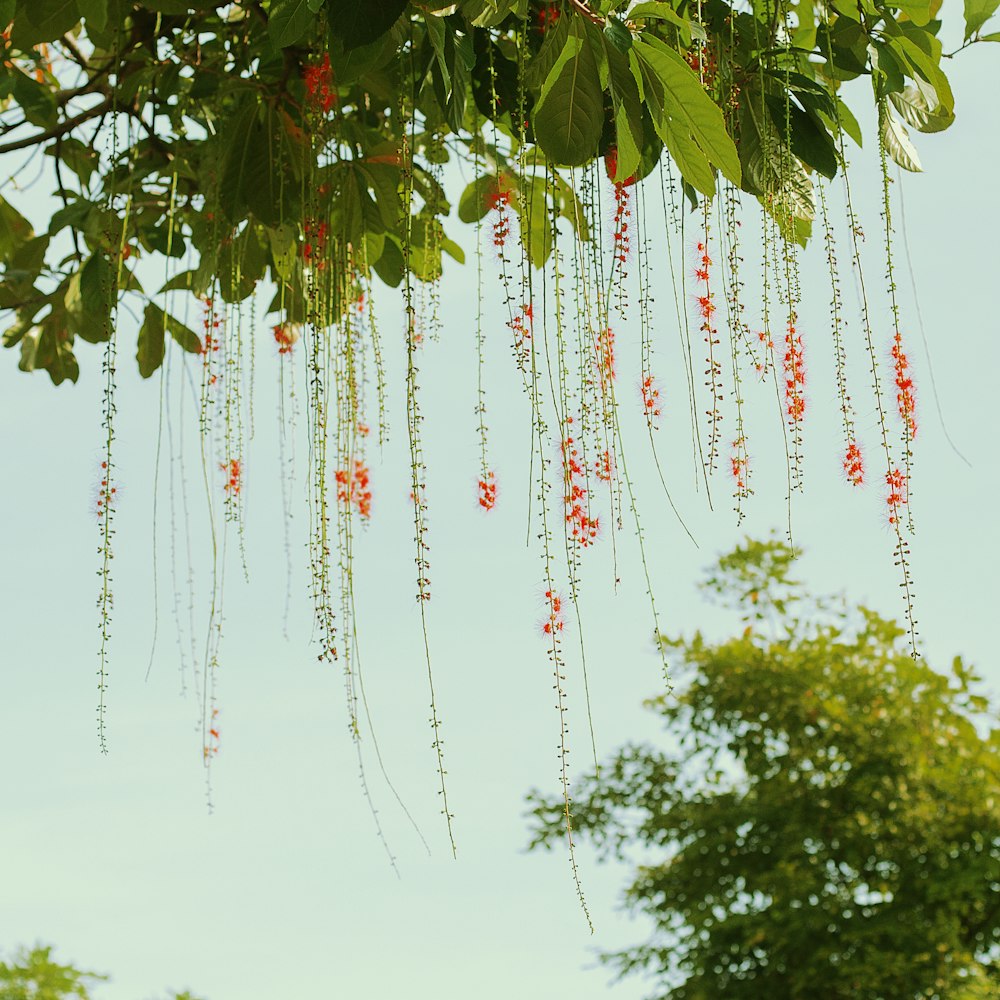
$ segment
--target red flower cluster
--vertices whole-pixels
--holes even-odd
[[[774,344],[772,339],[765,331],[760,331],[757,335],[759,341],[763,349],[769,353],[774,351]],[[755,364],[755,369],[757,373],[763,379],[766,375],[767,367],[765,354],[765,361]]]
[[[906,428],[908,438],[915,438],[917,432],[916,413],[916,404],[914,384],[908,372],[910,367],[907,355],[903,352],[901,335],[898,330],[894,337],[892,355],[897,396],[897,408],[900,416]]]
[[[843,467],[849,483],[854,486],[863,486],[864,476],[863,457],[859,446],[855,441],[851,441],[848,445],[843,462]]]
[[[741,496],[745,496],[748,491],[749,469],[749,460],[742,440],[733,441],[733,453],[730,460],[731,464],[731,471],[736,487],[737,493]]]
[[[627,262],[630,250],[629,221],[631,217],[631,196],[627,186],[635,183],[634,175],[624,182],[614,182],[615,209],[614,222],[614,248],[615,260],[623,265]],[[615,164],[617,163],[617,152],[614,156]]]
[[[232,496],[238,496],[241,491],[242,481],[242,473],[241,462],[237,459],[232,459],[227,462],[220,464],[220,469],[225,473],[227,478],[224,487],[225,492]]]
[[[641,385],[643,408],[648,420],[654,418],[661,416],[661,410],[659,402],[660,391],[653,376],[649,375],[644,378]]]
[[[370,474],[367,465],[361,460],[354,460],[353,471],[346,469],[337,470],[335,474],[338,501],[346,506],[352,506],[361,517],[366,519],[370,518],[372,497],[370,486]]]
[[[493,510],[496,503],[497,488],[496,483],[496,477],[494,471],[487,471],[479,480],[478,484],[479,496],[478,500],[480,507],[487,511]]]
[[[571,537],[582,547],[586,547],[593,543],[599,532],[599,518],[589,516],[587,499],[588,491],[585,486],[585,473],[573,436],[567,435],[562,443],[565,484],[565,519],[570,528]],[[572,423],[572,418],[567,418],[567,424]]]
[[[308,103],[313,109],[327,114],[338,101],[338,96],[333,87],[329,54],[325,54],[322,63],[305,67],[303,71],[303,81],[305,86]]]
[[[494,247],[499,251],[503,250],[510,232],[510,214],[509,210],[512,194],[503,179],[498,178],[495,186],[487,195],[488,210],[497,212],[497,216],[493,223],[493,239]]]
[[[595,340],[596,363],[601,380],[602,390],[608,390],[616,378],[615,355],[615,339],[613,330],[609,327],[597,333]]]
[[[618,169],[618,155],[617,148],[612,146],[607,151],[604,156],[606,172],[609,179],[616,184],[616,176]],[[637,175],[634,173],[621,182],[622,186],[627,187],[634,185],[637,181]]]
[[[212,708],[211,719],[209,733],[209,742],[203,747],[203,755],[206,763],[213,757],[218,755],[220,747],[220,730],[218,720],[219,710],[216,708]]]
[[[278,351],[279,355],[286,355],[291,353],[293,346],[298,340],[300,335],[298,324],[287,322],[273,327],[273,333],[274,339],[278,346]]]
[[[526,366],[529,360],[530,348],[529,342],[532,338],[533,314],[533,307],[530,303],[522,307],[519,314],[514,316],[509,325],[513,334],[513,342],[516,356],[519,363]]]
[[[556,3],[551,3],[539,9],[538,16],[538,25],[539,31],[543,34],[558,22],[560,15],[560,6]]]
[[[785,400],[787,416],[790,422],[798,422],[803,419],[805,410],[805,399],[804,395],[805,379],[803,346],[801,335],[797,333],[794,323],[790,320],[787,325],[787,332],[785,338],[785,353],[783,357],[783,369],[785,381]]]
[[[901,508],[908,503],[908,486],[905,474],[896,468],[886,474],[886,482],[889,490],[886,501],[889,509],[888,521],[890,525],[898,526],[901,516]]]
[[[610,451],[604,450],[600,457],[595,463],[595,473],[597,478],[605,482],[610,482],[612,478],[613,465]]]
[[[718,67],[715,53],[705,45],[691,49],[686,55],[686,61],[693,71],[698,74],[706,90],[710,90],[715,82]]]
[[[305,223],[305,243],[303,247],[303,256],[307,265],[313,264],[314,258],[321,257],[325,250],[330,226],[325,222],[319,222],[313,219],[307,219]],[[324,270],[326,260],[320,259],[315,261],[316,270]]]
[[[113,486],[109,486],[109,482],[107,472],[108,466],[107,461],[102,461],[100,467],[102,476],[98,490],[96,505],[97,516],[99,520],[104,517],[113,504],[117,497],[117,488]]]
[[[562,599],[555,591],[547,590],[545,596],[548,607],[548,616],[542,625],[542,630],[545,635],[552,636],[562,632],[565,627],[564,615],[562,605]]]

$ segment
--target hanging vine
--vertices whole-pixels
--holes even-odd
[[[420,380],[427,340],[437,340],[448,315],[440,286],[446,260],[466,261],[451,216],[476,227],[476,502],[485,513],[508,501],[491,458],[487,414],[522,414],[529,447],[528,535],[542,558],[547,650],[555,681],[565,825],[576,888],[586,911],[575,855],[568,760],[568,627],[575,623],[593,744],[580,599],[592,550],[607,545],[616,587],[627,525],[637,540],[655,632],[660,626],[626,437],[632,414],[646,425],[654,466],[672,510],[672,467],[658,457],[656,431],[688,407],[695,483],[707,493],[722,468],[731,476],[738,520],[751,500],[747,400],[766,381],[781,411],[775,432],[788,464],[788,498],[802,486],[807,373],[821,362],[803,336],[802,277],[818,205],[830,292],[834,368],[843,430],[842,470],[853,487],[870,479],[848,374],[848,327],[826,182],[843,174],[850,264],[860,290],[861,328],[885,468],[885,499],[916,653],[909,543],[917,394],[894,269],[889,160],[909,171],[921,168],[907,129],[939,133],[954,119],[954,97],[943,69],[936,0],[805,4],[608,0],[379,0],[368,4],[266,0],[195,9],[169,0],[10,0],[0,46],[0,152],[27,161],[40,148],[51,154],[55,211],[39,233],[17,207],[16,168],[0,192],[0,309],[7,318],[3,346],[19,349],[21,371],[46,370],[55,384],[78,379],[76,341],[103,345],[104,401],[98,495],[100,632],[98,739],[107,748],[113,521],[119,492],[113,449],[118,350],[132,341],[141,377],[160,376],[169,466],[170,571],[183,674],[190,660],[201,717],[201,752],[207,767],[221,748],[217,685],[231,533],[244,575],[250,572],[245,506],[253,465],[255,343],[265,336],[281,388],[279,411],[283,520],[288,527],[296,501],[294,439],[301,400],[308,447],[309,571],[318,657],[339,662],[366,795],[360,736],[369,719],[362,683],[355,578],[356,533],[378,522],[370,448],[385,445],[396,400],[386,361],[394,350],[402,360],[419,613],[438,789],[450,844],[456,851],[429,634],[428,466]],[[846,141],[864,138],[842,94],[862,75],[875,89],[887,303],[893,322],[884,359],[862,268],[863,231],[847,176]],[[183,427],[175,424],[188,394],[195,398],[211,549],[204,652],[195,656],[196,619]],[[507,339],[524,399],[499,400],[486,358],[496,338]],[[378,285],[400,290],[402,330],[375,312]],[[965,46],[978,42],[995,2],[967,8]],[[631,349],[629,315],[638,313],[638,362],[623,392]],[[661,360],[675,334],[684,368],[676,379]],[[648,204],[663,206],[664,265]],[[890,443],[885,416],[896,409],[902,442]],[[744,228],[759,232],[760,255],[745,253]],[[457,168],[472,168],[472,180],[453,194]],[[499,285],[500,318],[484,303]],[[669,281],[673,308],[654,305]]]

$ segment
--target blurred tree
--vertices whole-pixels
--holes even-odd
[[[790,574],[795,554],[781,542],[749,542],[721,560],[706,588],[740,608],[745,629],[738,636],[716,644],[703,637],[663,640],[684,660],[678,689],[646,703],[665,720],[666,749],[627,743],[599,772],[583,779],[573,805],[574,831],[590,839],[603,855],[634,861],[626,902],[652,919],[655,929],[647,943],[602,957],[622,974],[645,971],[657,980],[656,996],[685,1000],[911,1000],[916,997],[979,1000],[1000,997],[1000,727],[993,706],[974,690],[979,678],[957,657],[947,677],[900,650],[901,628],[868,609],[837,600],[808,601]],[[562,802],[533,794],[533,846],[553,846],[566,833]]]
[[[72,997],[81,1000],[91,1000],[90,987],[109,979],[107,975],[80,970],[71,965],[61,965],[52,959],[52,947],[36,945],[33,949],[20,949],[9,963],[0,960],[0,1000],[67,1000]],[[170,1000],[199,1000],[192,993],[170,993]]]

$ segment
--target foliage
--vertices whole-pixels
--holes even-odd
[[[13,198],[0,197],[0,308],[11,313],[3,344],[21,349],[21,370],[46,370],[56,383],[79,377],[73,341],[107,341],[119,295],[134,297],[145,316],[137,352],[144,378],[160,366],[166,339],[191,352],[198,337],[176,318],[146,310],[157,289],[140,283],[136,261],[151,253],[191,264],[166,284],[241,302],[265,276],[280,288],[271,306],[279,322],[300,320],[309,312],[307,262],[293,250],[308,240],[305,215],[327,219],[329,243],[354,247],[353,266],[398,286],[406,269],[424,281],[440,273],[442,252],[460,259],[462,251],[440,231],[451,205],[439,181],[441,163],[457,158],[475,166],[476,177],[462,198],[467,222],[486,215],[507,174],[545,165],[579,166],[613,153],[615,180],[650,174],[666,146],[691,198],[715,193],[717,172],[774,211],[786,233],[804,240],[815,212],[808,174],[836,174],[843,135],[862,141],[855,119],[839,95],[840,83],[867,76],[882,110],[883,139],[891,156],[910,170],[919,166],[904,126],[935,133],[954,120],[954,99],[941,65],[939,0],[836,0],[830,4],[670,0],[666,2],[494,0],[369,0],[365,4],[312,0],[254,0],[222,5],[166,0],[1,0],[0,24],[11,22],[0,43],[0,152],[42,151],[55,169],[59,207],[37,233]],[[530,233],[549,203],[571,223],[582,214],[564,180],[519,209]],[[966,43],[997,38],[980,32],[998,0],[966,0]],[[524,241],[535,266],[552,251],[549,240]],[[399,191],[412,182],[406,213]]]
[[[590,839],[605,856],[638,858],[626,895],[629,906],[650,916],[656,927],[649,942],[604,957],[624,973],[645,969],[657,977],[658,995],[675,998],[900,1000],[917,997],[984,998],[1000,991],[997,957],[1000,938],[1000,722],[977,688],[977,675],[956,657],[947,676],[899,650],[900,627],[869,609],[831,600],[810,602],[789,575],[793,553],[783,544],[750,542],[722,560],[708,585],[712,592],[734,601],[743,615],[743,633],[715,644],[702,635],[670,641],[686,661],[679,695],[663,695],[647,702],[666,725],[665,748],[628,743],[581,786],[572,809],[576,834]],[[534,846],[551,845],[564,833],[563,804],[533,795]]]
[[[51,946],[37,946],[31,949],[21,949],[10,964],[0,961],[0,1000],[62,1000],[66,998],[79,998],[85,1000],[90,996],[89,987],[108,978],[96,973],[80,970],[71,965],[61,965],[53,960]]]
[[[52,960],[52,947],[37,945],[30,949],[20,949],[10,964],[0,960],[0,1000],[91,1000],[90,988],[100,982],[108,980],[108,976],[80,970],[72,965],[62,965]],[[186,991],[171,994],[171,1000],[199,1000],[192,994]]]

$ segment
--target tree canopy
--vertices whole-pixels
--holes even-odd
[[[0,960],[0,1000],[91,1000],[93,988],[109,979],[107,975],[82,970],[72,964],[63,964],[54,960],[52,947],[47,945],[36,945],[31,948],[21,948],[7,961]],[[191,992],[185,991],[170,993],[170,1000],[199,1000]]]
[[[721,560],[707,587],[740,610],[744,629],[717,643],[700,634],[667,640],[680,656],[678,692],[652,698],[647,706],[663,718],[663,745],[626,744],[579,786],[572,805],[576,835],[591,840],[603,855],[632,862],[627,905],[651,918],[654,930],[647,942],[603,957],[623,974],[645,970],[657,982],[656,996],[676,998],[900,1000],[919,997],[970,1000],[995,996],[1000,984],[997,958],[1000,935],[1000,719],[978,689],[978,676],[958,657],[944,674],[900,650],[901,627],[873,611],[838,599],[809,600],[791,576],[795,559],[785,544],[749,542]],[[563,804],[533,794],[533,846],[555,846],[564,835]]]
[[[270,307],[281,321],[301,321],[310,312],[308,262],[296,249],[339,247],[355,268],[398,286],[406,272],[426,281],[440,273],[441,255],[464,256],[442,227],[455,197],[442,186],[440,165],[455,158],[474,165],[475,178],[458,199],[458,217],[475,222],[503,202],[519,217],[525,253],[538,266],[551,252],[550,214],[588,233],[577,190],[559,171],[548,184],[530,166],[581,167],[603,156],[614,180],[629,183],[650,173],[665,155],[678,170],[690,199],[715,194],[718,177],[760,199],[789,237],[805,241],[815,214],[810,174],[833,176],[843,160],[843,140],[863,141],[840,84],[867,77],[879,108],[880,142],[904,169],[920,169],[905,126],[929,133],[947,128],[954,118],[954,97],[943,69],[938,0],[727,3],[723,0],[658,2],[495,0],[326,2],[322,0],[192,4],[177,0],[4,0],[0,104],[0,152],[42,151],[54,167],[58,202],[46,226],[36,233],[12,196],[0,199],[0,260],[6,265],[0,307],[11,312],[4,346],[20,346],[22,370],[46,369],[56,383],[78,377],[73,341],[106,341],[120,293],[135,299],[144,316],[138,347],[138,367],[146,378],[161,364],[167,337],[185,351],[199,351],[197,333],[158,306],[135,270],[138,257],[155,253],[193,266],[170,275],[166,285],[241,302],[266,275],[279,290]],[[965,43],[1000,38],[981,32],[997,0],[966,0]]]

